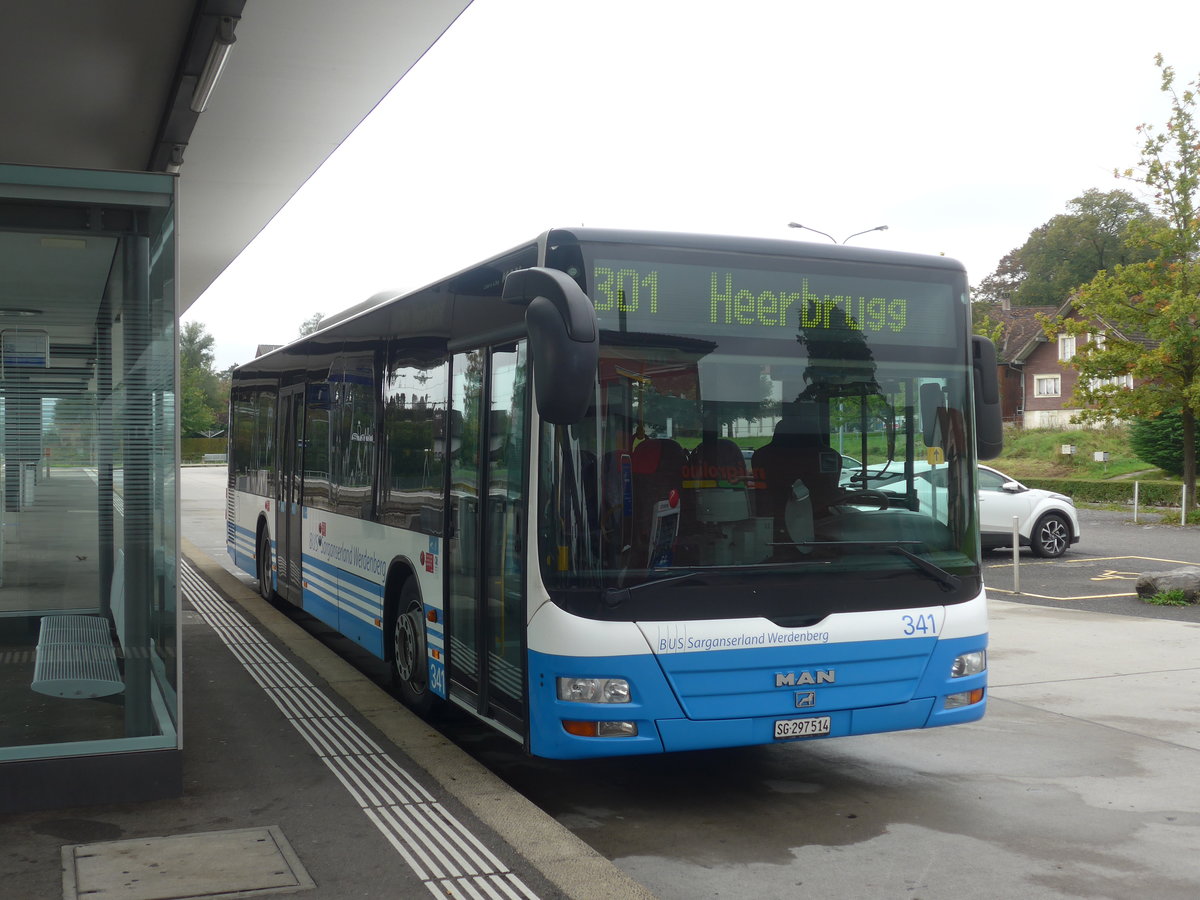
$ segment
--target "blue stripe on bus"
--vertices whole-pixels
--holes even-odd
[[[236,526],[231,523],[227,528],[227,551],[236,567],[252,575],[257,575],[254,540],[255,535],[248,529],[242,526]]]
[[[305,584],[302,590],[302,608],[307,612],[336,630],[339,625],[339,611],[337,607],[325,593],[312,589],[313,582],[305,577]]]
[[[670,655],[670,659],[651,655],[580,658],[529,652],[530,715],[530,749],[535,755],[562,759],[637,754],[773,743],[775,720],[829,715],[831,722],[829,737],[948,725],[978,720],[985,713],[986,701],[946,710],[945,696],[986,688],[986,673],[951,680],[950,666],[957,655],[986,648],[986,635],[963,638],[938,640],[857,642],[823,647],[831,652],[813,663],[810,646],[780,657],[773,648],[738,651],[713,651]],[[692,717],[687,716],[660,663],[672,669],[675,681],[682,679],[692,691],[706,687],[724,692],[721,672],[728,673],[734,660],[745,668],[748,655],[759,657],[771,679],[763,695],[775,698],[771,710],[755,692],[744,690],[745,707],[718,717],[696,718],[696,710],[711,710],[711,704],[694,694],[682,702],[692,707]],[[557,700],[556,680],[559,676],[627,678],[633,702],[625,704],[573,703]],[[638,737],[576,737],[563,730],[562,720],[603,721],[635,721],[638,726]],[[818,668],[834,668],[845,677],[867,679],[848,690],[827,684],[774,687],[775,673],[800,675]],[[908,695],[902,696],[886,679],[887,671],[898,671]],[[914,678],[909,648],[918,650],[919,670]]]
[[[303,608],[379,658],[384,658],[385,650],[384,636],[380,623],[383,617],[382,586],[320,558],[305,554],[302,559],[304,581]]]

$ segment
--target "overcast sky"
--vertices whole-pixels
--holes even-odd
[[[286,343],[314,312],[330,315],[384,289],[412,290],[556,226],[583,224],[824,240],[786,227],[795,220],[840,238],[885,223],[890,230],[855,237],[855,244],[958,257],[975,284],[1032,231],[1088,188],[1134,187],[1111,175],[1139,161],[1138,123],[1164,124],[1169,110],[1152,58],[1161,51],[1184,84],[1200,75],[1200,1],[1159,0],[1141,5],[1094,0],[821,3],[798,0],[477,0],[183,318],[203,322],[216,338],[216,367],[249,361],[258,343]]]

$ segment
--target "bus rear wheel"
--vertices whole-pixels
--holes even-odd
[[[270,540],[267,533],[264,529],[259,537],[257,557],[256,561],[260,595],[265,601],[272,602],[274,595],[271,572],[271,551]]]
[[[392,628],[391,676],[394,689],[406,706],[421,715],[428,714],[434,707],[437,697],[429,690],[427,654],[424,623],[424,609],[415,579],[410,578],[405,583],[400,593],[397,613]]]

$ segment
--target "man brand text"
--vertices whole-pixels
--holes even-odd
[[[775,674],[775,687],[821,684],[830,684],[835,683],[836,679],[835,669],[824,670],[806,671],[798,673],[792,672]]]

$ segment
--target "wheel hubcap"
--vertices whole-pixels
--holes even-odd
[[[415,677],[421,655],[420,623],[414,610],[409,610],[398,618],[396,625],[394,647],[397,672],[402,679],[415,687],[424,687],[417,684]]]
[[[1052,521],[1045,524],[1042,529],[1042,540],[1043,544],[1047,550],[1054,553],[1058,553],[1065,547],[1066,539],[1065,531],[1062,523],[1056,521]]]

